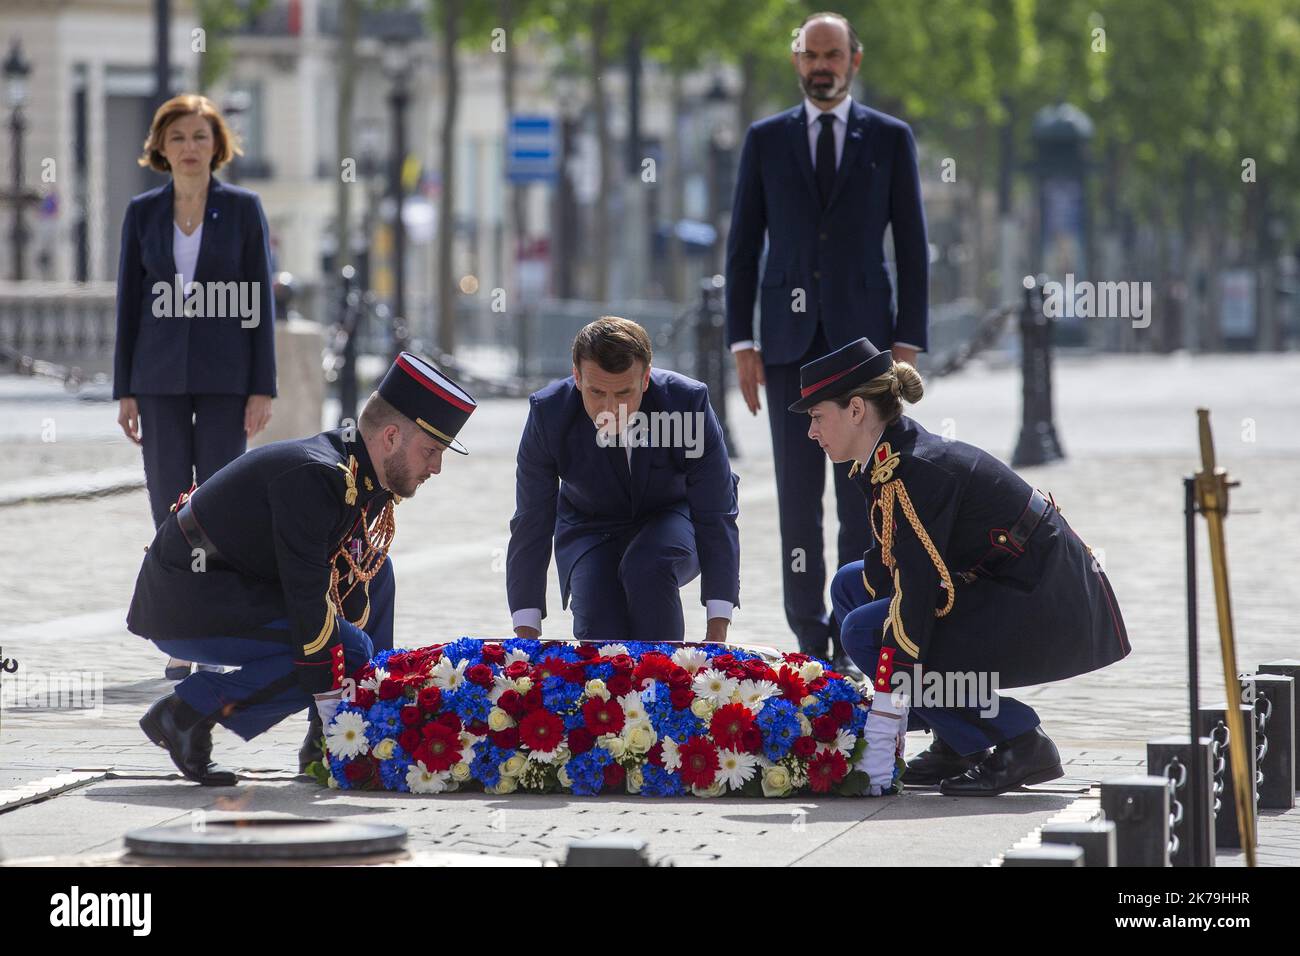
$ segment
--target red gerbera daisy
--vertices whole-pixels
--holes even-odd
[[[415,759],[423,762],[430,771],[437,772],[448,770],[461,759],[461,746],[458,732],[443,724],[432,723],[426,725],[424,732],[426,741],[412,753]]]
[[[843,754],[838,751],[824,751],[814,756],[809,763],[808,770],[809,787],[815,792],[826,793],[847,776],[848,766]]]
[[[710,731],[713,739],[719,747],[731,750],[742,750],[745,731],[753,725],[753,717],[750,712],[743,704],[733,703],[725,705],[714,712],[710,725]]]
[[[805,683],[798,673],[789,667],[783,665],[777,676],[777,682],[784,699],[798,706],[807,692]]]
[[[621,707],[615,699],[604,700],[598,697],[593,697],[584,704],[582,709],[585,725],[590,732],[597,736],[604,734],[619,734],[624,727],[625,717]]]
[[[547,752],[553,751],[563,739],[564,733],[563,723],[558,716],[542,709],[537,709],[526,715],[519,725],[520,737],[524,744],[532,750]]]
[[[720,765],[717,749],[713,743],[704,737],[693,737],[678,748],[681,760],[680,775],[685,784],[702,788],[709,788],[714,782]]]

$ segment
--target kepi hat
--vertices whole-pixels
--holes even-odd
[[[378,387],[378,393],[395,408],[426,432],[460,454],[467,455],[468,451],[457,439],[457,435],[477,406],[475,400],[460,386],[428,361],[410,352],[403,351],[398,356]]]
[[[867,338],[863,337],[831,353],[802,366],[800,370],[800,399],[788,407],[790,412],[805,412],[820,402],[839,397],[889,371],[893,364],[892,351],[879,351]]]

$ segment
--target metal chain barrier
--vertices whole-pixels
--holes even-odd
[[[1229,748],[1229,735],[1227,726],[1223,720],[1219,720],[1210,732],[1213,786],[1213,816],[1216,820],[1222,808],[1222,800],[1225,784],[1227,760],[1227,752]]]
[[[1268,697],[1261,695],[1256,697],[1254,711],[1256,726],[1257,745],[1256,750],[1257,769],[1255,798],[1257,810],[1264,783],[1264,759],[1268,752],[1267,726],[1272,713],[1272,702]]]
[[[1010,318],[1024,306],[1018,303],[1009,303],[992,310],[981,319],[975,331],[969,340],[936,361],[926,372],[926,378],[943,377],[960,371],[978,355],[996,343]]]
[[[1179,797],[1180,791],[1186,795],[1188,769],[1176,755],[1164,766],[1163,775],[1170,783],[1169,857],[1172,862],[1178,854],[1181,846],[1180,834],[1184,816],[1184,803]]]

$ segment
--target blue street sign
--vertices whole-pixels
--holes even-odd
[[[506,152],[506,176],[512,182],[551,182],[555,180],[558,168],[558,150],[556,140],[556,128],[552,116],[517,114],[510,117],[507,133]]]

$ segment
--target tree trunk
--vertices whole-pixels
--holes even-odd
[[[361,0],[342,0],[338,56],[338,90],[337,97],[335,163],[353,155],[352,142],[352,125],[356,72],[356,42],[358,37]],[[336,166],[332,173],[336,178],[336,213],[335,217],[336,269],[335,275],[327,277],[327,289],[338,277],[338,270],[351,262],[351,196],[356,184],[343,181],[340,167]]]
[[[462,0],[442,0],[442,16],[444,111],[441,132],[441,168],[442,186],[438,224],[436,269],[439,294],[438,335],[437,340],[439,351],[449,356],[454,354],[456,339],[456,290],[453,279],[453,257],[455,237],[455,129],[458,105],[459,79],[456,49]]]
[[[685,173],[684,148],[680,117],[684,115],[686,106],[682,91],[682,75],[679,69],[673,69],[671,77],[671,95],[672,108],[668,138],[669,167],[667,173],[669,201],[668,269],[667,298],[680,304],[685,298],[684,270],[685,266],[684,244],[676,236],[676,226],[684,216],[685,201],[684,192]]]

